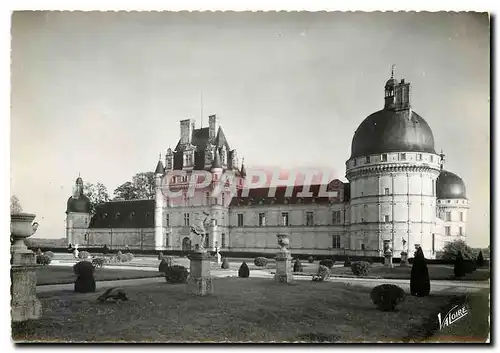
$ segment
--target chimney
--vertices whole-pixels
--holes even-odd
[[[406,110],[411,108],[411,100],[410,102],[411,94],[411,90],[410,83],[405,82],[403,78],[400,83],[395,87],[395,110]]]
[[[193,132],[195,127],[195,123],[194,119],[186,119],[181,121],[180,120],[181,136],[181,145],[187,144],[191,143],[192,139]]]
[[[209,118],[209,139],[212,140],[216,138],[218,129],[218,119],[216,115],[210,115]]]

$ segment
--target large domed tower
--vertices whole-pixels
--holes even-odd
[[[437,197],[438,217],[442,222],[443,228],[439,232],[442,236],[442,246],[451,241],[460,240],[466,241],[466,228],[467,214],[470,206],[466,194],[466,189],[464,181],[457,175],[451,172],[441,169],[437,182]],[[442,166],[444,163],[444,154],[441,154],[442,162]]]
[[[87,242],[88,224],[89,226],[91,212],[90,207],[90,201],[87,196],[83,192],[83,179],[79,176],[75,182],[75,190],[72,196],[67,200],[66,221],[66,237],[68,244],[83,244]]]
[[[410,84],[403,79],[398,82],[392,74],[385,86],[384,108],[370,115],[360,124],[353,137],[351,158],[346,162],[346,176],[350,183],[351,192],[350,211],[350,240],[346,247],[352,253],[369,256],[383,256],[385,244],[391,248],[394,257],[399,257],[402,251],[407,251],[411,258],[415,246],[420,246],[428,259],[435,256],[435,242],[433,231],[436,212],[436,180],[440,171],[440,158],[435,152],[433,134],[427,122],[412,109],[410,99]]]

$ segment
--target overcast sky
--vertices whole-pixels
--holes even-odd
[[[447,156],[446,168],[464,178],[471,205],[468,227],[468,242],[474,246],[487,246],[489,242],[489,138],[489,24],[487,15],[446,13],[179,13],[17,12],[12,17],[11,192],[17,194],[25,211],[36,213],[40,224],[37,237],[63,238],[66,203],[79,172],[85,181],[104,183],[110,192],[138,172],[154,170],[159,154],[177,143],[180,131],[179,120],[192,117],[200,124],[200,92],[203,92],[204,125],[209,114],[217,114],[232,148],[236,148],[248,167],[279,166],[284,168],[327,167],[336,171],[345,182],[345,162],[349,157],[353,133],[366,116],[383,107],[383,87],[390,74],[391,65],[396,64],[396,77],[412,82],[412,107],[428,122],[434,134],[436,151],[443,149]]]

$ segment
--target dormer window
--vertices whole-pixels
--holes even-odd
[[[366,156],[366,162],[364,163],[368,164],[372,161],[370,161],[370,156]]]
[[[120,217],[120,213],[119,212],[115,214],[115,219],[119,219]]]
[[[387,162],[387,154],[382,154],[382,158],[381,158],[383,162]]]
[[[406,154],[405,153],[401,153],[400,155],[400,159],[404,161],[405,159],[406,161]]]

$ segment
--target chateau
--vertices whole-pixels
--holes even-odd
[[[469,205],[463,180],[453,173],[443,170],[444,155],[435,153],[433,132],[424,119],[413,110],[410,100],[412,86],[403,79],[398,81],[392,76],[385,84],[383,109],[368,116],[359,126],[353,135],[350,158],[346,162],[346,183],[334,179],[326,185],[311,185],[275,188],[265,187],[247,189],[253,183],[243,163],[239,162],[236,150],[232,149],[215,115],[209,116],[209,127],[196,129],[195,122],[190,119],[180,121],[180,138],[175,148],[167,150],[164,161],[160,160],[155,169],[156,191],[155,200],[113,201],[98,206],[94,216],[90,218],[90,202],[83,193],[83,180],[79,177],[76,181],[76,192],[67,202],[66,236],[68,243],[84,246],[102,246],[106,244],[111,248],[145,249],[171,251],[188,251],[196,245],[200,238],[191,231],[191,226],[205,213],[211,221],[204,247],[213,249],[217,246],[224,252],[276,253],[278,233],[290,234],[292,253],[297,254],[383,256],[385,248],[389,247],[397,258],[403,250],[412,256],[414,248],[420,246],[427,258],[434,258],[447,242],[459,239],[465,240],[467,215]],[[235,176],[236,193],[223,192],[214,196],[212,192],[222,175],[230,170]],[[205,188],[195,190],[193,196],[186,193],[191,184],[199,182],[197,171],[209,172],[213,178]],[[165,185],[181,194],[176,200],[165,194]]]

